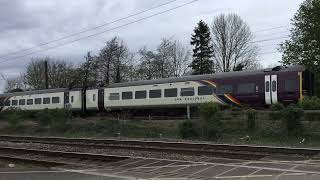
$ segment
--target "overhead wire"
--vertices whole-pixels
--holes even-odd
[[[81,34],[95,30],[103,27],[106,26],[113,24],[117,22],[122,21],[126,19],[140,15],[145,13],[159,8],[170,4],[175,2],[178,0],[172,0],[165,3],[152,7],[148,9],[144,10],[138,12],[121,18],[105,23],[98,26],[93,27],[88,29],[85,29],[81,31],[67,35],[64,36],[51,41],[44,42],[32,47],[18,50],[17,51],[1,55],[0,54],[0,59],[2,59],[5,57],[16,54],[34,49],[40,47],[47,45],[63,40],[76,36]]]
[[[2,61],[0,61],[0,64],[6,62],[11,61],[25,57],[36,53],[43,52],[53,49],[70,44],[78,41],[96,36],[110,31],[114,30],[130,25],[147,19],[163,14],[174,10],[185,6],[196,2],[201,0],[194,0],[190,1],[166,10],[141,18],[122,25],[117,26],[113,28],[109,29],[99,32],[86,36],[64,43],[54,46],[44,49],[36,51],[31,52],[20,56],[12,57],[14,58],[5,59]]]

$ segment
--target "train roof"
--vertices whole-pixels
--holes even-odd
[[[0,94],[0,97],[7,96],[15,96],[24,95],[41,94],[54,93],[61,92],[77,91],[82,89],[80,88],[71,89],[71,90],[67,88],[58,88],[56,89],[50,89],[38,90],[26,91],[20,92],[16,92],[10,93]]]
[[[299,71],[303,71],[305,70],[304,66],[296,65],[294,66],[290,66],[286,67],[282,66],[278,66],[273,68],[269,68],[260,70],[240,71],[228,72],[216,73],[212,74],[198,75],[185,76],[181,77],[167,78],[148,80],[137,81],[129,82],[118,83],[110,84],[107,88],[125,87],[130,86],[150,85],[154,84],[158,84],[171,83],[178,82],[191,81],[204,80],[217,79],[229,77],[233,77],[246,76],[251,75],[266,74],[272,71],[282,72]]]

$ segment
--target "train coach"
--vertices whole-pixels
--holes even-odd
[[[221,105],[231,105],[235,106],[250,105],[256,107],[264,107],[272,104],[281,103],[285,104],[296,103],[305,96],[313,96],[314,80],[312,73],[302,66],[291,66],[287,67],[279,66],[278,67],[260,70],[219,73],[204,75],[196,75],[183,77],[148,80],[112,84],[106,87],[101,88],[81,89],[52,89],[4,94],[0,95],[0,110],[4,110],[10,108],[17,108],[25,110],[31,110],[64,108],[68,108],[74,111],[105,111],[109,112],[116,111],[160,110],[161,109],[168,113],[167,109],[181,109],[190,111],[190,108],[196,107],[202,103],[207,102],[215,102]]]

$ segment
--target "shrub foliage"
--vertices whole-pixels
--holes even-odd
[[[250,131],[254,131],[256,127],[256,120],[257,112],[253,109],[249,109],[247,112],[247,129]]]
[[[193,123],[189,120],[187,120],[183,122],[179,125],[179,133],[180,137],[185,139],[197,137],[198,135],[198,134],[195,128]]]
[[[223,129],[223,125],[217,114],[220,110],[219,106],[216,104],[212,102],[207,102],[209,103],[205,103],[200,106],[200,115],[203,122],[203,132],[205,136],[209,139],[216,139],[220,137],[222,133]]]
[[[301,118],[303,114],[303,111],[298,107],[294,105],[289,105],[289,106],[285,108],[282,112],[282,118],[289,136],[299,136],[303,134],[303,129],[301,121]]]
[[[320,110],[320,98],[316,97],[305,97],[304,99],[300,101],[298,105],[304,110]]]

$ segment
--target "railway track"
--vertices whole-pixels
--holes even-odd
[[[32,163],[50,167],[55,166],[67,165],[80,166],[97,166],[112,162],[124,160],[130,157],[99,154],[72,152],[54,151],[34,149],[21,148],[7,147],[0,147],[0,158],[12,161],[20,161]]]
[[[49,137],[21,136],[0,135],[0,141],[5,141],[19,143],[32,143],[51,144],[69,146],[73,146],[97,148],[110,148],[123,149],[164,152],[184,154],[195,155],[207,155],[217,157],[224,157],[228,158],[252,160],[257,160],[265,157],[269,155],[277,154],[292,155],[301,155],[310,157],[320,154],[320,149],[296,148],[277,147],[259,146],[237,145],[220,144],[198,143],[152,141],[130,140],[108,139],[75,138]]]

